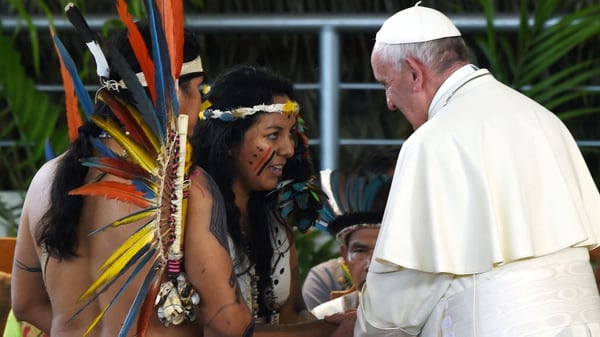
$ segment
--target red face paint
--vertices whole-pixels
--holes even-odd
[[[275,152],[273,148],[269,148],[265,151],[259,148],[259,152],[260,151],[264,152],[252,169],[256,174],[257,176],[261,174],[261,173],[271,160],[275,154]]]

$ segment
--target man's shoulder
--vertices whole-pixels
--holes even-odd
[[[318,264],[311,268],[310,273],[315,274],[337,274],[335,273],[343,267],[341,267],[342,263],[341,258],[333,258]]]
[[[341,258],[337,257],[336,258],[332,258],[321,263],[316,266],[315,267],[315,268],[324,269],[333,269],[340,268],[342,263],[343,262]]]

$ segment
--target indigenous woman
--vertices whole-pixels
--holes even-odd
[[[208,108],[202,111],[192,139],[194,150],[193,162],[206,170],[215,181],[225,201],[228,234],[237,278],[244,299],[258,323],[279,324],[297,323],[312,317],[308,314],[301,296],[297,256],[292,234],[292,224],[301,228],[315,220],[320,203],[309,190],[311,185],[312,169],[307,153],[307,144],[302,132],[301,118],[291,82],[262,68],[239,65],[226,70],[213,83],[207,97]],[[292,190],[305,196],[292,199],[305,201],[295,207],[291,201]]]

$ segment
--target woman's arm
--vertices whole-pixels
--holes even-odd
[[[250,311],[239,290],[228,249],[225,216],[223,205],[217,204],[211,193],[210,178],[202,174],[197,174],[192,177],[192,182],[188,202],[187,221],[184,242],[184,252],[185,268],[189,281],[200,295],[199,316],[203,323],[205,336],[251,336],[254,324]]]

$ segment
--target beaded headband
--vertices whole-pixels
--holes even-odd
[[[241,107],[230,110],[207,109],[212,104],[207,100],[199,114],[199,118],[203,120],[211,118],[215,119],[219,119],[223,121],[232,121],[253,115],[258,112],[280,112],[283,114],[297,115],[299,113],[300,107],[298,103],[294,101],[289,100],[285,103],[273,104],[262,104],[249,107]]]
[[[348,235],[360,229],[369,228],[379,229],[381,225],[381,223],[360,223],[362,224],[357,224],[346,227],[338,232],[335,236],[336,240],[341,244],[346,244],[346,239]]]

